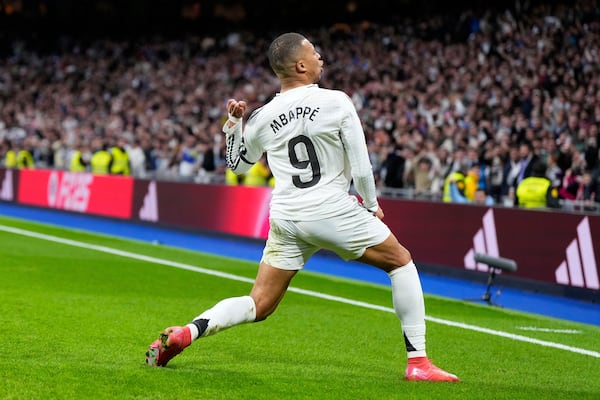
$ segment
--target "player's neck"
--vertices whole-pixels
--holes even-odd
[[[304,79],[299,79],[297,77],[286,79],[280,79],[281,87],[280,93],[284,93],[285,92],[296,88],[301,87],[307,86],[314,83],[315,82],[311,82]]]

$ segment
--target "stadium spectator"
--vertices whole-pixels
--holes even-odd
[[[70,172],[86,172],[90,164],[90,156],[88,146],[85,142],[79,142],[74,146],[74,150],[72,153],[69,168]]]
[[[2,142],[2,165],[7,168],[17,168],[17,158],[16,153],[13,149],[12,142],[5,138]]]
[[[169,141],[160,139],[153,142],[153,148],[151,151],[151,156],[154,160],[155,166],[155,174],[160,177],[167,178],[177,176],[178,172],[178,168],[179,144],[175,141]]]
[[[32,151],[34,163],[34,166],[38,168],[50,168],[54,167],[54,152],[51,146],[49,137],[44,137],[33,142],[32,147]]]
[[[429,155],[432,162],[432,175],[431,194],[437,198],[441,198],[444,184],[444,179],[447,175],[451,167],[451,158],[448,150],[444,147],[438,147],[434,154]]]
[[[573,172],[569,169],[566,174],[563,185],[559,190],[559,196],[567,210],[578,209],[582,211],[587,211],[594,210],[596,207],[595,202],[597,198],[597,188],[593,171],[587,170],[581,172],[577,170]]]
[[[411,172],[413,177],[414,181],[415,194],[417,197],[425,195],[431,192],[433,183],[432,161],[428,156],[423,156],[418,159],[416,163],[413,167]]]
[[[112,162],[110,168],[110,174],[119,175],[131,175],[131,163],[127,149],[127,141],[124,136],[119,136],[116,140],[116,144],[110,148],[110,153],[112,157]]]
[[[488,149],[486,161],[489,165],[487,179],[489,189],[486,191],[495,203],[500,203],[503,201],[502,186],[504,179],[504,164],[506,157],[506,149],[500,146],[495,146],[491,140],[485,143],[492,143],[493,148],[489,150]]]
[[[457,377],[434,366],[425,355],[425,310],[419,275],[408,250],[402,246],[382,221],[384,214],[378,204],[374,179],[361,122],[351,100],[344,92],[317,87],[323,71],[323,61],[311,42],[300,34],[288,33],[278,36],[269,46],[268,59],[281,84],[281,90],[274,99],[251,115],[243,130],[242,119],[248,104],[231,99],[226,103],[229,116],[223,128],[227,144],[227,164],[236,172],[245,172],[267,152],[270,166],[276,181],[270,208],[270,230],[256,279],[249,296],[224,299],[182,327],[169,327],[151,344],[146,356],[148,365],[163,366],[197,339],[243,323],[262,321],[275,311],[293,277],[319,248],[328,248],[346,260],[355,259],[387,272],[391,280],[393,304],[402,326],[408,359],[405,379],[420,381],[458,381]],[[362,205],[349,192],[351,176],[362,199]]]
[[[481,166],[478,162],[474,162],[468,169],[466,174],[464,178],[464,195],[470,202],[474,201],[475,197],[475,192],[480,188],[485,191],[485,187],[480,187]]]
[[[597,188],[593,179],[593,173],[589,170],[585,170],[582,174],[580,183],[580,187],[577,194],[576,200],[582,202],[585,210],[594,209],[595,207],[594,203],[598,197]]]
[[[531,171],[531,176],[524,178],[517,186],[515,194],[515,204],[520,207],[532,209],[535,208],[557,208],[559,205],[558,192],[556,188],[552,187],[552,183],[546,176],[546,164],[542,161],[537,159],[532,166]]]
[[[93,139],[91,146],[92,146],[92,153],[90,161],[90,171],[94,174],[105,175],[110,173],[113,160],[111,153],[107,150],[107,146],[104,140],[100,136]]]
[[[404,183],[406,172],[406,160],[405,153],[402,146],[394,146],[392,150],[387,155],[387,156],[383,162],[381,168],[383,179],[385,186],[393,188],[404,188],[405,184]]]
[[[570,200],[574,200],[577,198],[580,187],[581,177],[579,169],[568,168],[565,172],[558,190],[559,196],[561,199]]]
[[[564,171],[557,165],[558,154],[555,152],[551,152],[553,153],[548,154],[546,162],[547,168],[546,177],[551,180],[553,187],[561,187],[564,175]]]
[[[443,196],[442,200],[445,202],[460,203],[468,203],[469,199],[466,197],[465,190],[466,189],[465,180],[466,176],[464,166],[460,169],[452,172],[451,171],[445,179],[443,189]]]
[[[65,170],[70,169],[71,165],[71,161],[73,152],[77,150],[77,145],[81,140],[74,140],[72,145],[70,148],[62,139],[56,139],[52,144],[52,148],[54,163],[54,168]],[[91,156],[89,152],[89,144],[85,147],[87,148],[86,155],[88,163]]]
[[[33,146],[34,137],[27,137],[17,145],[17,149],[18,149],[16,157],[17,164],[17,168],[22,169],[31,169],[35,168],[35,161],[33,155],[34,144]]]
[[[130,147],[129,145],[126,149],[130,161],[131,171],[131,175],[142,178],[146,176],[146,155],[144,151],[141,146],[141,138],[135,137],[132,141]]]
[[[481,188],[477,188],[474,194],[473,204],[479,205],[490,206],[495,204],[493,197],[491,196],[486,193],[485,189]]]
[[[197,174],[200,166],[200,158],[198,149],[197,138],[192,134],[188,134],[179,148],[178,165],[178,172],[181,177],[192,177]]]
[[[523,179],[528,177],[532,175],[533,164],[534,166],[539,157],[534,151],[533,145],[531,141],[526,139],[520,143],[519,148],[519,171],[515,180],[512,184],[515,188]]]
[[[514,205],[514,194],[515,188],[514,183],[516,182],[521,166],[519,162],[519,146],[515,143],[510,145],[506,159],[504,163],[503,176],[501,187],[501,197],[503,204],[511,206]]]
[[[144,132],[138,136],[136,136],[140,138],[140,145],[143,151],[145,160],[143,172],[144,175],[149,174],[153,174],[157,169],[157,147],[160,142],[157,140],[152,140],[149,134]]]

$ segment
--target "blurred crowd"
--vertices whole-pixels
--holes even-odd
[[[383,194],[456,201],[450,190],[455,180],[467,179],[469,189],[458,187],[464,202],[515,205],[515,192],[520,182],[532,174],[533,161],[540,161],[563,208],[577,203],[587,210],[598,210],[600,205],[600,8],[595,1],[575,1],[566,6],[555,3],[528,8],[484,12],[464,11],[457,17],[429,16],[423,20],[398,19],[397,23],[336,24],[303,32],[316,45],[326,64],[321,86],[345,91],[351,97],[361,117],[378,186]],[[231,32],[224,34],[188,36],[175,39],[97,40],[86,42],[63,36],[55,49],[38,49],[25,40],[13,42],[10,53],[0,58],[0,159],[6,167],[90,170],[94,153],[118,148],[128,157],[129,169],[109,172],[164,179],[186,179],[198,182],[226,182],[222,129],[225,101],[231,97],[247,100],[252,110],[267,102],[280,89],[266,59],[266,48],[275,33]],[[270,185],[267,165],[264,180]]]

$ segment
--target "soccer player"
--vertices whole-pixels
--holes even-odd
[[[225,299],[203,312],[186,325],[166,328],[145,354],[147,365],[164,366],[195,340],[243,323],[262,321],[274,312],[286,292],[291,280],[313,254],[323,248],[331,250],[346,260],[356,260],[387,271],[391,281],[393,306],[400,320],[408,357],[405,379],[417,381],[460,381],[457,377],[433,365],[427,357],[425,348],[426,330],[423,294],[418,273],[410,253],[382,221],[384,214],[376,199],[376,189],[361,122],[349,97],[341,91],[324,89],[317,85],[323,70],[323,60],[310,41],[298,33],[285,33],[275,39],[268,49],[269,63],[280,81],[281,90],[270,102],[253,112],[242,130],[242,119],[247,108],[246,102],[230,99],[227,103],[228,119],[223,127],[227,145],[226,159],[229,168],[236,173],[244,173],[266,152],[275,181],[270,208],[270,229],[254,284],[249,295]],[[348,192],[352,179],[362,202]]]

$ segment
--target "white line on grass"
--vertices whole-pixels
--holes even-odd
[[[253,283],[253,279],[173,261],[120,250],[106,246],[96,245],[12,227],[0,225],[0,231],[3,231],[62,244],[73,246],[153,263],[196,272],[242,282]],[[588,350],[514,334],[448,320],[427,316],[426,320],[445,325],[507,338],[515,340],[563,350],[593,357],[600,358],[600,352]],[[394,313],[392,308],[313,291],[293,287],[289,287],[288,291],[365,308],[387,312]]]
[[[528,327],[517,326],[516,329],[530,331],[546,332],[553,333],[575,334],[579,334],[584,333],[580,330],[566,329],[558,329],[548,328],[536,327],[532,326]]]

